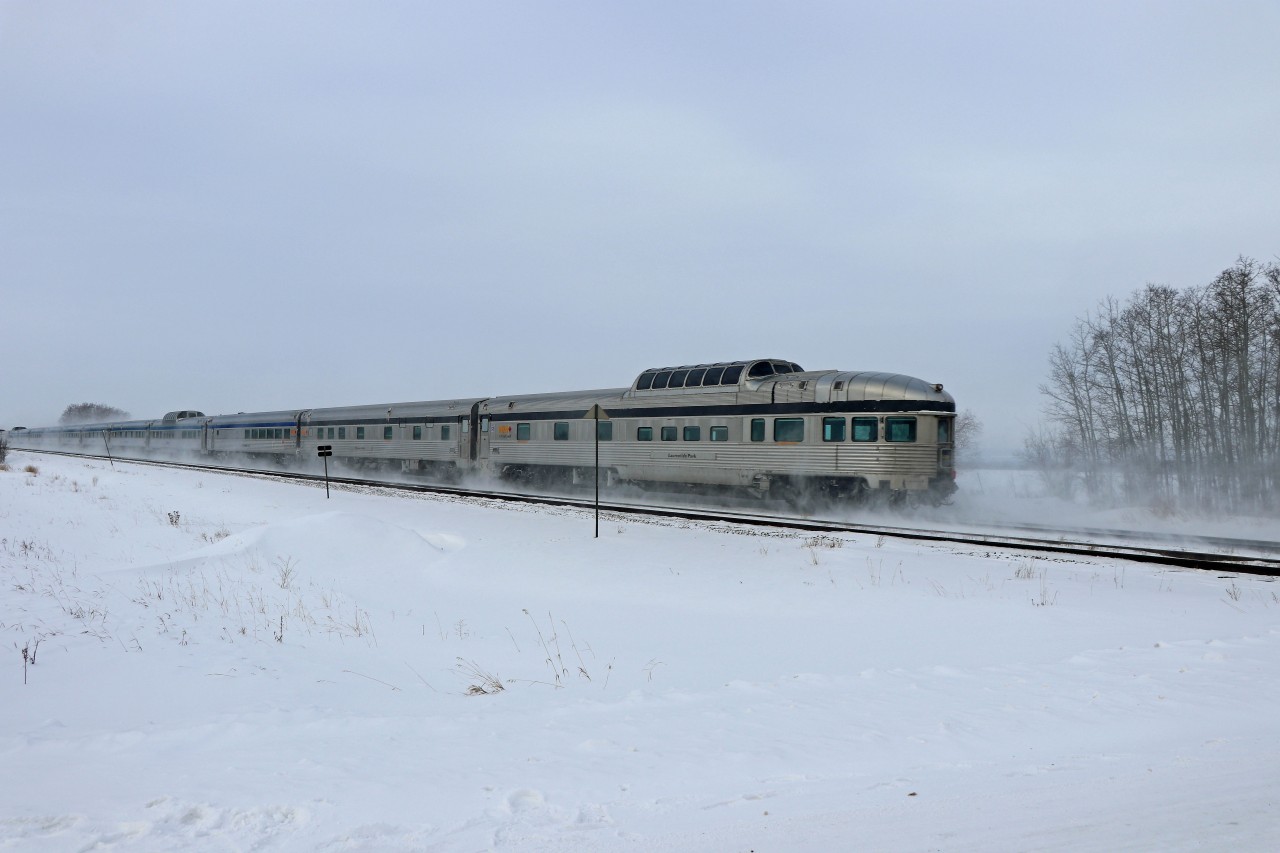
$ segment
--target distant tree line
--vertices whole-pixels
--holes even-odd
[[[1026,455],[1047,472],[1054,472],[1063,491],[1080,482],[1092,498],[1154,499],[1167,507],[1196,505],[1224,510],[1276,510],[1280,505],[1280,265],[1241,257],[1206,286],[1181,289],[1151,284],[1122,302],[1108,297],[1092,314],[1076,321],[1067,342],[1053,346],[1048,381],[1041,386],[1051,427],[1035,430],[1026,440]]]
[[[109,421],[127,420],[130,416],[128,412],[105,404],[89,403],[79,403],[67,406],[59,419],[59,424],[68,424],[91,423]]]

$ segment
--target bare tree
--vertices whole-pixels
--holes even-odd
[[[984,426],[982,420],[971,410],[967,409],[960,412],[955,419],[954,432],[954,443],[957,462],[971,463],[978,456],[978,446]]]
[[[1041,387],[1052,429],[1028,438],[1030,456],[1045,464],[1048,444],[1054,445],[1054,465],[1069,457],[1090,496],[1103,501],[1119,494],[1129,499],[1149,498],[1163,505],[1199,505],[1226,509],[1280,509],[1280,267],[1241,257],[1207,286],[1183,291],[1150,284],[1124,302],[1109,298],[1074,326],[1068,341],[1050,352],[1048,381]]]
[[[120,409],[104,404],[90,403],[80,403],[67,406],[59,419],[59,423],[64,424],[94,423],[99,422],[125,420],[131,417],[129,413]]]

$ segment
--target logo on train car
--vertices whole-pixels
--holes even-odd
[[[510,437],[513,428],[509,425],[498,425],[498,435],[501,437]]]

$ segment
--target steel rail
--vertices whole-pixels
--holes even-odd
[[[823,533],[857,534],[942,544],[977,546],[986,548],[1123,560],[1207,571],[1224,571],[1268,577],[1280,577],[1280,559],[1141,545],[1108,544],[1059,538],[1053,539],[985,533],[919,529],[736,511],[729,509],[634,504],[614,501],[601,501],[600,510],[619,515],[633,515]],[[595,503],[590,499],[561,495],[517,493],[426,483],[409,483],[329,475],[328,482],[358,489],[375,489],[548,506],[591,511]],[[321,484],[325,478],[317,474],[200,464],[163,460],[115,458],[119,462]],[[1275,546],[1273,544],[1209,537],[1200,540],[1230,547]],[[106,459],[104,455],[18,448],[22,451],[83,458]],[[1080,532],[1041,528],[1049,533]],[[1105,531],[1106,535],[1116,535],[1122,531]]]

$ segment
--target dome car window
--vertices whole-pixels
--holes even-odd
[[[798,443],[804,441],[804,418],[775,418],[774,423],[774,441],[782,443]]]
[[[917,433],[917,420],[913,417],[890,417],[885,419],[885,440],[889,442],[915,442]]]

